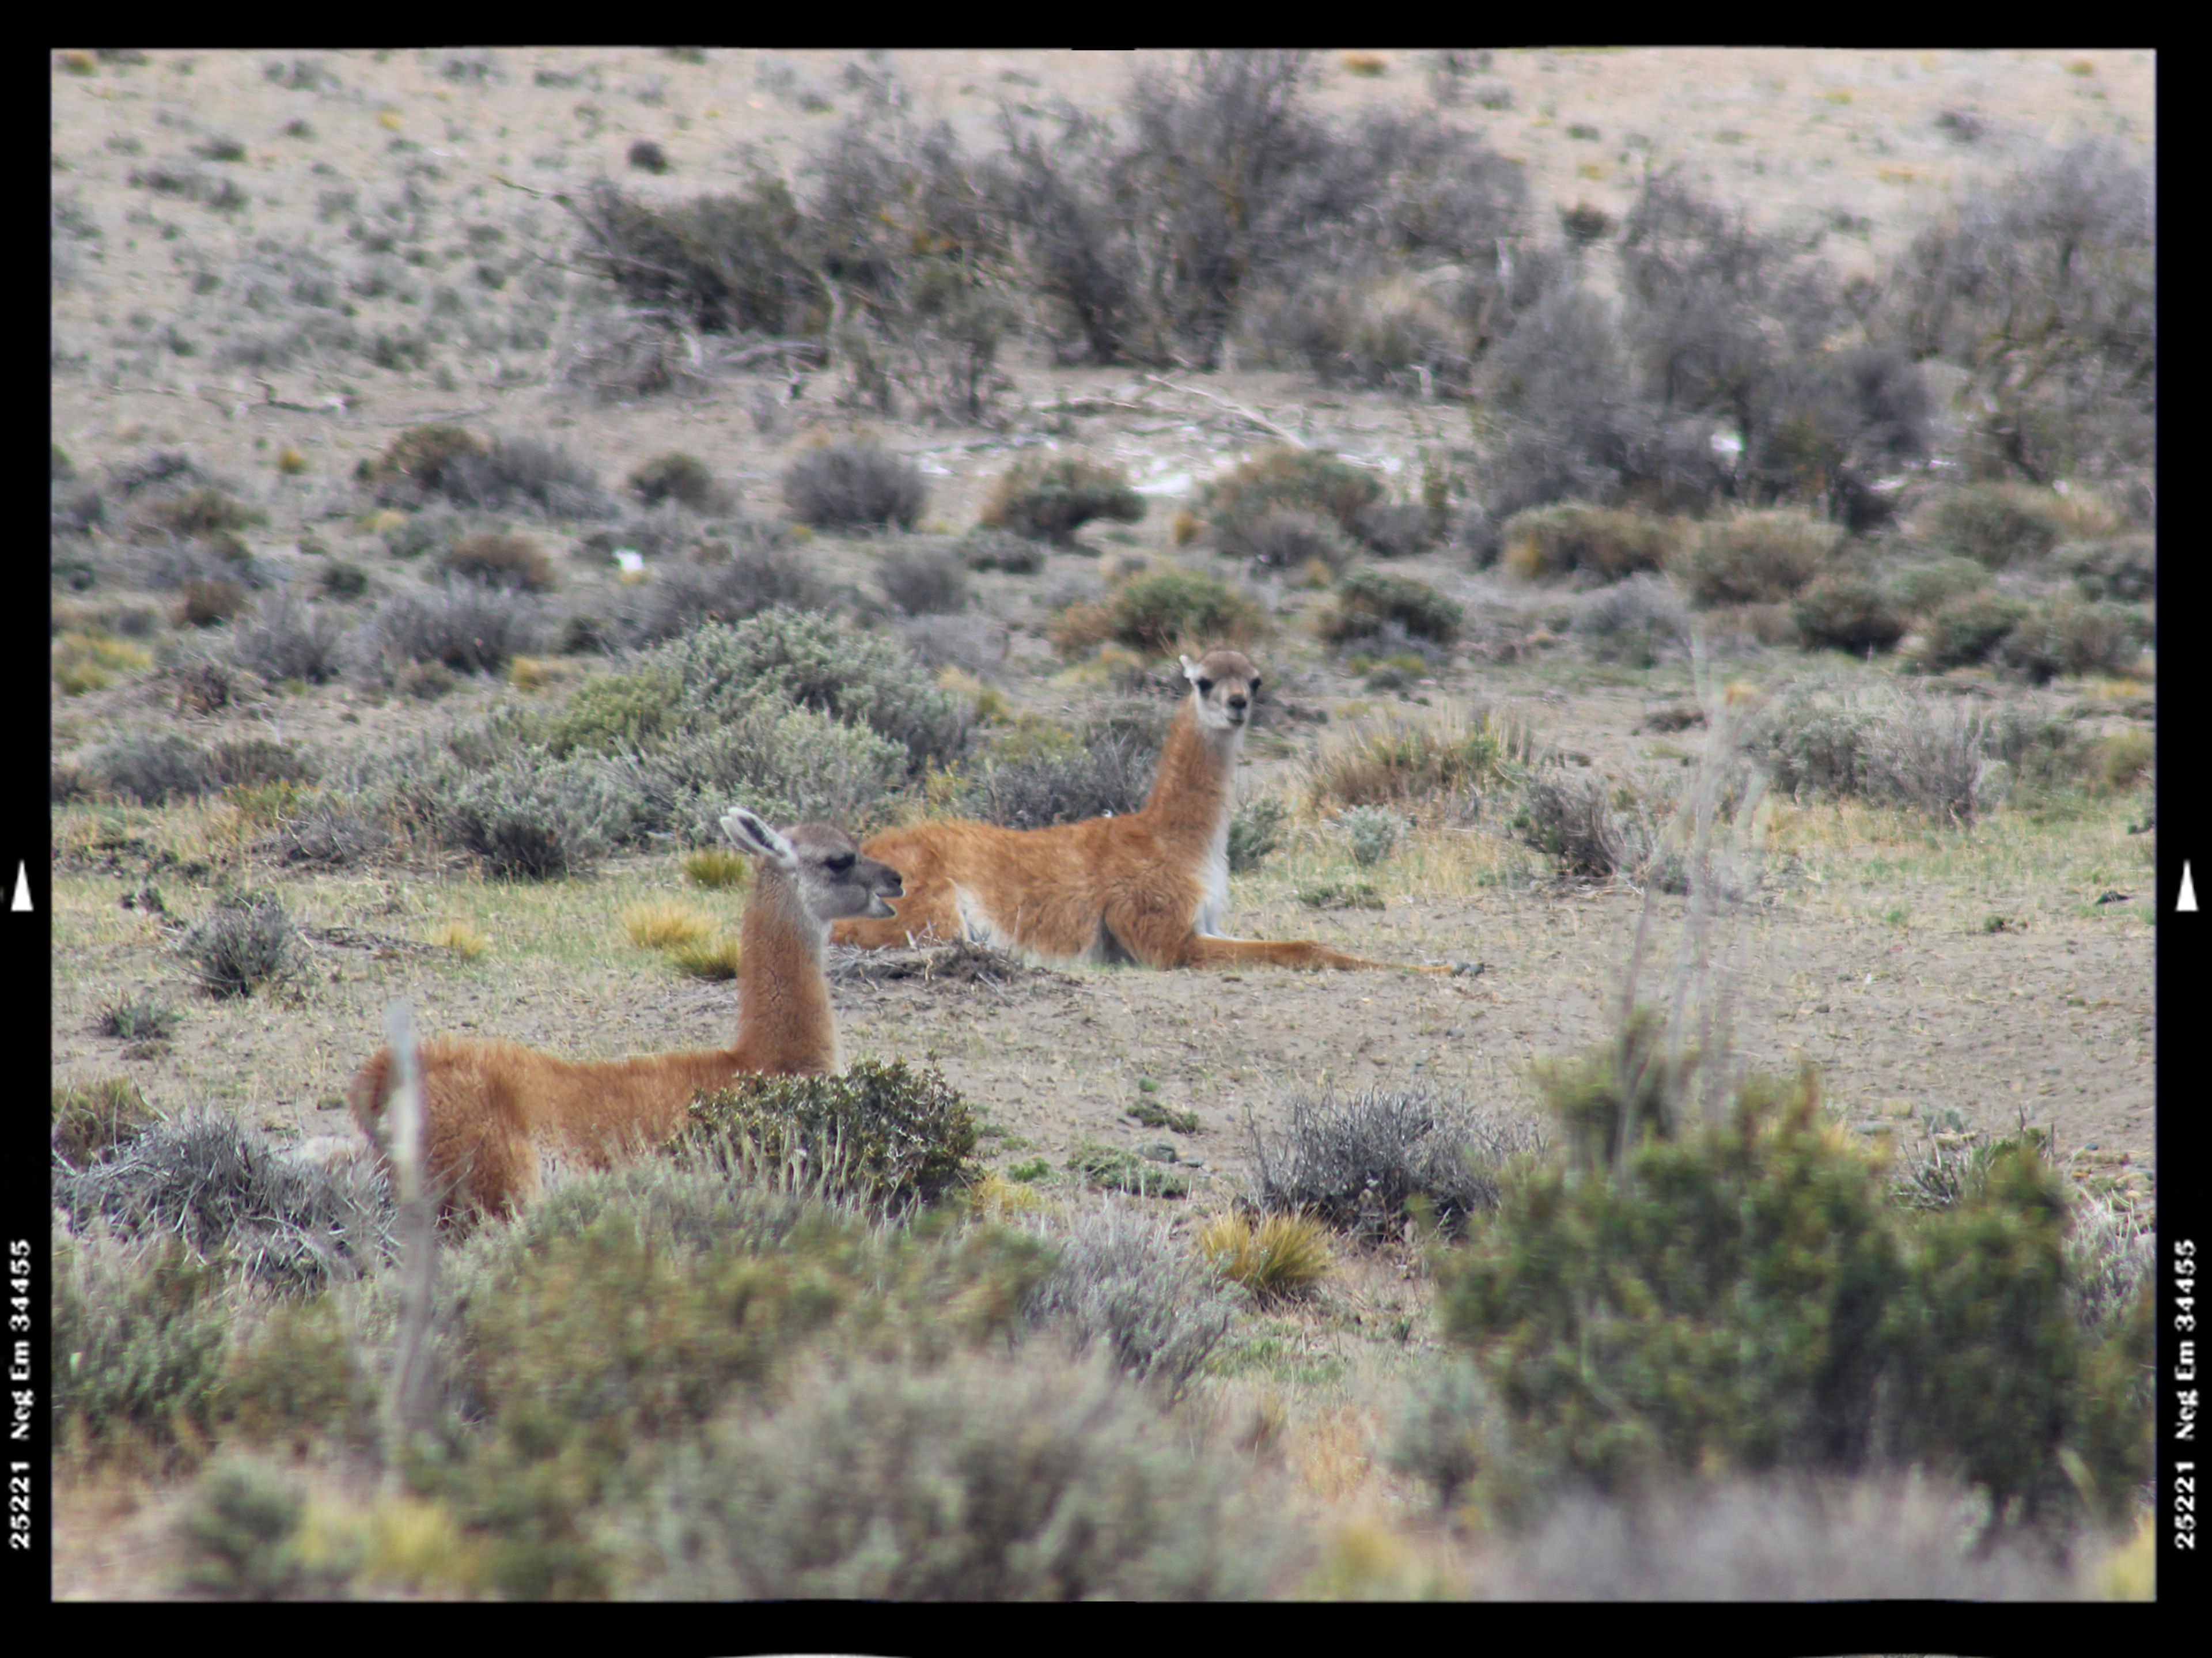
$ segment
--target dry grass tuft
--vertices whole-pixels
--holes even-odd
[[[701,944],[715,931],[714,920],[686,905],[670,900],[654,900],[630,906],[622,914],[623,927],[633,943],[641,948],[667,950]]]

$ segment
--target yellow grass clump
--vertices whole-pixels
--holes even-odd
[[[738,976],[740,962],[740,942],[734,934],[720,934],[709,939],[688,941],[672,946],[666,952],[668,960],[679,970],[690,976],[713,981],[733,980]]]
[[[1331,1262],[1323,1227],[1310,1218],[1281,1214],[1269,1215],[1255,1228],[1245,1216],[1231,1212],[1217,1216],[1200,1228],[1196,1241],[1200,1250],[1231,1281],[1243,1285],[1261,1301],[1287,1299],[1306,1291],[1328,1274]]]
[[[489,948],[489,938],[471,922],[463,919],[455,919],[443,923],[431,930],[428,941],[435,946],[451,950],[464,960],[473,961],[479,959]]]
[[[622,912],[622,925],[632,942],[641,948],[666,950],[679,946],[697,944],[709,938],[715,929],[714,921],[685,904],[666,900],[655,900],[632,905]]]
[[[750,877],[750,861],[726,847],[708,847],[685,853],[678,862],[683,876],[699,885],[710,890],[742,890]]]

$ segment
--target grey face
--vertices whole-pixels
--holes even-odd
[[[861,853],[854,840],[842,829],[824,823],[806,823],[782,832],[797,859],[796,874],[807,909],[822,922],[856,917],[890,918],[895,913],[885,900],[903,896],[903,884],[896,871]]]
[[[1249,718],[1251,706],[1261,684],[1261,675],[1246,657],[1233,650],[1221,649],[1210,652],[1195,662],[1183,658],[1184,671],[1200,701],[1200,714],[1202,724],[1211,729],[1227,730],[1243,726]]]

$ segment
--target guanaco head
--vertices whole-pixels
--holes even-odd
[[[721,818],[722,828],[739,850],[763,859],[765,865],[794,882],[808,913],[823,924],[847,917],[890,917],[894,913],[885,899],[904,896],[902,878],[888,865],[862,855],[856,842],[843,829],[821,822],[803,823],[781,833],[744,808],[736,808]]]
[[[1246,722],[1261,683],[1261,675],[1246,657],[1233,650],[1216,649],[1194,663],[1187,655],[1180,658],[1185,676],[1194,688],[1201,728],[1219,732],[1242,727]]]

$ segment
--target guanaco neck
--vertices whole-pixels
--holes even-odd
[[[781,1073],[831,1071],[840,1068],[837,1037],[822,962],[828,928],[807,910],[797,886],[785,875],[762,868],[741,925],[738,1035],[732,1055],[744,1068]]]
[[[1220,834],[1232,805],[1235,771],[1244,730],[1242,725],[1216,731],[1205,728],[1200,721],[1196,690],[1183,700],[1171,724],[1144,811],[1163,838],[1190,841],[1195,849],[1204,849]]]

